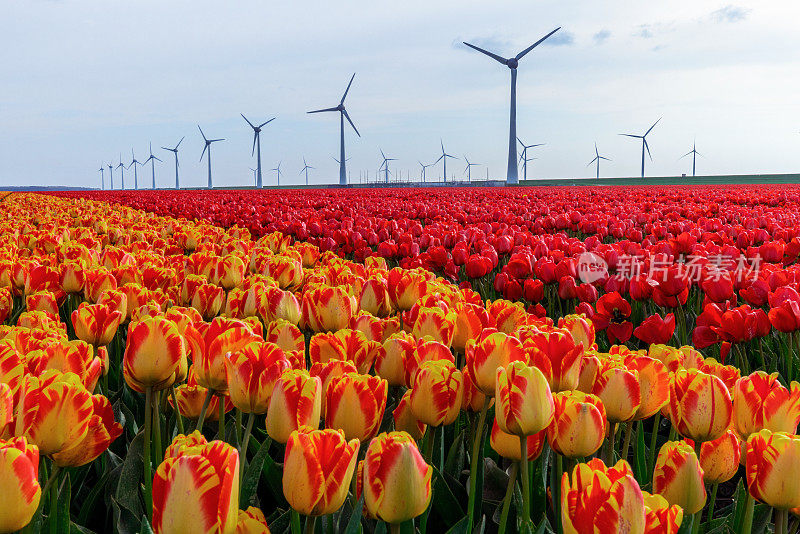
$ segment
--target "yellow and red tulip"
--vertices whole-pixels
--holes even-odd
[[[417,338],[422,338],[426,336],[430,336],[436,341],[449,347],[451,345],[455,331],[457,315],[452,312],[448,312],[437,306],[438,307],[422,308],[420,309],[412,328],[412,334]]]
[[[517,338],[493,329],[485,329],[480,335],[479,339],[468,341],[465,349],[466,365],[478,389],[485,395],[494,398],[496,387],[497,367],[505,367],[513,361],[528,363],[528,357],[521,342]]]
[[[286,443],[293,431],[305,426],[315,429],[319,427],[321,409],[322,393],[322,383],[320,377],[312,377],[306,370],[296,370],[292,369],[285,372],[275,384],[267,413],[266,424],[267,433],[274,440],[280,443]]]
[[[661,495],[672,505],[678,505],[688,514],[695,514],[705,506],[706,500],[706,491],[703,481],[703,470],[692,446],[683,441],[671,441],[664,444],[659,451],[656,461],[653,477],[653,492]]]
[[[461,409],[463,390],[463,381],[462,374],[451,362],[444,360],[425,361],[420,367],[416,374],[411,391],[410,399],[411,411],[419,421],[430,426],[438,426],[451,424],[457,417]]]
[[[646,513],[644,534],[676,534],[680,529],[683,518],[683,509],[677,505],[670,505],[668,501],[662,496],[658,494],[652,494],[643,491],[644,504]]]
[[[313,332],[326,332],[337,331],[347,327],[357,308],[356,300],[340,287],[319,286],[309,289],[303,294],[302,303],[302,315],[304,322]]]
[[[332,378],[326,388],[325,393],[326,404],[325,419],[325,427],[343,430],[347,439],[358,439],[362,441],[368,440],[376,434],[384,415],[387,400],[388,384],[384,379],[378,377],[353,373],[347,373]]]
[[[722,435],[729,427],[732,415],[732,400],[727,388],[718,377],[704,373],[696,369],[680,369],[673,375],[670,387],[670,401],[667,406],[670,420],[680,434],[697,442],[713,441]]]
[[[485,328],[492,328],[495,324],[493,318],[488,314],[483,306],[475,304],[458,302],[454,305],[453,310],[456,314],[456,318],[455,329],[452,342],[452,347],[460,353],[464,353],[469,341],[478,339]]]
[[[547,436],[550,446],[558,453],[568,458],[578,458],[590,456],[600,449],[607,432],[607,419],[604,406],[599,397],[577,391],[567,391],[553,394],[554,408],[554,416],[552,422],[547,428]]]
[[[41,488],[38,480],[39,452],[36,446],[27,442],[24,437],[11,440],[0,440],[0,485],[3,489],[3,504],[0,508],[0,532],[13,532],[21,529],[29,524],[38,508],[41,495]]]
[[[540,369],[545,376],[553,392],[573,390],[578,387],[581,365],[585,346],[575,341],[569,331],[562,329],[550,329],[546,330],[530,329],[523,339],[523,343],[531,364]]]
[[[546,438],[546,430],[528,436],[522,437],[504,432],[500,428],[495,420],[492,426],[490,436],[490,445],[495,452],[502,457],[514,461],[520,461],[521,455],[521,439],[527,439],[527,453],[529,462],[535,460],[541,455]]]
[[[601,399],[605,408],[608,420],[613,424],[628,420],[634,417],[641,405],[641,392],[638,373],[635,369],[628,368],[618,361],[608,358],[603,360],[591,392]]]
[[[359,308],[377,317],[385,317],[389,315],[392,309],[387,285],[383,279],[376,277],[372,277],[365,281],[360,293],[359,300]]]
[[[495,415],[498,425],[504,432],[520,436],[526,436],[538,433],[543,430],[551,423],[554,413],[554,403],[551,391],[544,375],[538,368],[529,366],[519,360],[510,363],[505,367],[498,367],[496,371],[496,411]]]
[[[260,342],[264,339],[254,331],[250,320],[240,320],[218,317],[207,324],[200,324],[193,328],[187,328],[186,337],[194,359],[194,368],[200,385],[218,392],[226,392],[228,388],[226,365],[226,354],[237,351],[254,342]]]
[[[748,376],[742,377],[737,381],[733,389],[733,425],[742,440],[746,440],[752,434],[766,428],[772,431],[783,431],[794,434],[800,421],[800,384],[793,381],[788,389],[779,382],[777,372],[770,374],[760,371],[756,371]]]
[[[188,369],[188,378],[187,383],[175,387],[175,396],[178,404],[177,408],[181,416],[193,420],[199,419],[204,404],[209,390],[198,384],[197,377],[193,366]],[[226,413],[233,409],[233,405],[227,395],[214,395],[210,398],[204,418],[205,421],[219,421],[219,403],[224,402],[223,408]],[[167,400],[174,411],[175,406],[171,395]]]
[[[93,304],[83,303],[72,313],[71,317],[74,328],[75,334],[78,338],[96,347],[108,345],[114,337],[119,326],[123,318],[123,314],[103,304]]]
[[[593,348],[595,343],[595,329],[590,319],[588,319],[582,314],[570,314],[559,319],[558,324],[559,328],[567,330],[571,335],[576,343],[582,344],[585,350],[589,350]]]
[[[764,429],[750,435],[747,440],[746,463],[746,476],[749,493],[756,499],[780,510],[797,508],[800,504],[800,479],[797,475],[800,470],[800,437],[786,432],[773,432],[768,429]]]
[[[90,463],[108,449],[109,445],[122,434],[122,425],[116,422],[111,404],[105,396],[95,394],[92,398],[92,414],[89,421],[87,432],[83,439],[75,443],[70,447],[53,454],[53,462],[60,467],[77,467]]]
[[[649,418],[658,412],[669,402],[670,388],[670,375],[665,365],[657,359],[632,353],[625,361],[625,366],[636,371],[640,390],[640,404],[632,420],[641,420]]]
[[[734,430],[727,430],[724,434],[715,440],[702,443],[699,460],[704,473],[704,481],[708,484],[714,484],[726,482],[737,473],[740,463],[742,447],[742,443]]]
[[[123,374],[128,385],[136,391],[142,392],[149,386],[157,391],[168,387],[173,384],[186,357],[186,346],[176,324],[165,317],[146,317],[129,325],[127,343],[123,359]]]
[[[244,510],[239,510],[235,534],[270,534],[265,515],[260,509],[251,506]]]
[[[407,390],[403,395],[393,413],[394,426],[397,431],[406,432],[418,442],[421,440],[427,429],[427,425],[419,420],[412,411],[410,406],[411,390]]]
[[[228,352],[225,356],[225,363],[227,374],[228,392],[233,405],[243,412],[261,414],[266,413],[275,384],[282,374],[291,367],[283,351],[277,345],[267,342],[252,342],[235,352]]]

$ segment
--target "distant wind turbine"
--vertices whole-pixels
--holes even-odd
[[[310,166],[306,161],[304,157],[303,159],[304,163],[304,167],[301,170],[299,174],[303,174],[304,171],[305,173],[305,183],[307,187],[308,185],[308,170],[310,169],[314,169],[314,167]]]
[[[466,155],[464,155],[464,160],[465,160],[467,164],[465,168],[465,172],[467,172],[468,176],[468,182],[471,182],[471,166],[477,166],[481,164],[475,163],[470,163]]]
[[[696,143],[693,143],[693,147],[691,151],[688,152],[679,158],[680,159],[681,159],[691,154],[692,154],[692,176],[695,177],[696,173],[696,156],[698,155],[702,156],[703,155],[696,151]]]
[[[108,164],[108,167],[110,175],[110,189],[112,190],[114,189],[113,174],[113,168],[112,164]]]
[[[123,190],[125,189],[124,178],[124,174],[125,166],[123,162],[122,161],[121,152],[120,154],[120,162],[116,167],[116,168],[121,169],[121,189]]]
[[[463,43],[471,48],[480,52],[494,59],[500,63],[507,66],[511,72],[510,120],[509,133],[507,177],[507,182],[513,184],[518,182],[517,156],[516,149],[516,91],[517,69],[519,61],[534,48],[540,44],[560,29],[560,27],[558,27],[527,48],[522,51],[512,58],[505,58],[466,42]]]
[[[257,169],[253,168],[251,168],[249,169],[253,172],[254,180],[254,186],[258,187],[257,186]]]
[[[434,163],[434,165],[440,161],[444,162],[443,163],[443,181],[445,182],[447,181],[446,172],[446,161],[448,157],[454,159],[458,159],[457,157],[447,154],[444,148],[443,144],[443,140],[440,139],[442,154]]]
[[[208,189],[211,189],[213,187],[212,178],[211,155],[211,145],[213,142],[224,141],[224,138],[212,139],[207,139],[199,125],[198,124],[198,128],[204,140],[205,144],[203,151],[201,154],[200,161],[202,161],[203,155],[208,152],[207,160],[208,166]]]
[[[149,156],[142,165],[144,166],[147,162],[151,162],[152,184],[152,189],[156,188],[155,174],[154,169],[154,165],[155,161],[163,162],[162,160],[152,154],[152,142],[149,145]]]
[[[101,175],[101,189],[103,190],[105,189],[104,180],[104,168],[102,164],[100,165],[99,171]]]
[[[346,118],[357,135],[360,137],[360,134],[350,118],[344,105],[345,100],[356,74],[354,73],[339,103],[336,107],[327,108],[310,111],[307,113],[336,112],[340,112],[340,141],[339,174],[339,185],[346,185],[347,181],[344,133],[344,119]]]
[[[650,152],[649,146],[646,139],[647,135],[651,132],[661,119],[660,117],[643,135],[627,134],[620,134],[620,135],[643,140],[642,141],[641,171],[641,177],[644,178],[645,176],[645,149],[652,162],[652,156]]]
[[[185,135],[178,143],[174,148],[160,147],[165,150],[170,151],[174,153],[175,165],[175,189],[180,189],[179,180],[178,167],[179,169],[178,156],[178,148],[184,139]]]
[[[280,179],[281,171],[280,166],[281,168],[281,163],[279,160],[278,166],[277,164],[276,168],[271,169],[272,171],[276,171],[277,175],[277,185],[280,186]]]
[[[389,173],[390,175],[388,164],[389,161],[396,161],[396,158],[387,158],[385,154],[383,153],[382,149],[379,149],[381,153],[383,159],[380,167],[379,168],[379,172],[382,168],[384,172],[384,182],[389,184]]]
[[[136,160],[133,147],[132,149],[132,161],[130,165],[127,167],[129,168],[133,167],[134,171],[134,175],[135,181],[134,189],[137,190],[138,188],[138,178],[137,165],[143,165],[142,163]]]
[[[241,115],[243,118],[254,131],[253,148],[251,154],[257,149],[257,178],[255,187],[260,189],[263,185],[262,177],[261,156],[260,133],[263,127],[275,119],[274,117],[256,126],[242,114]]]
[[[426,180],[426,168],[435,165],[433,164],[424,164],[420,161],[418,161],[418,162],[421,167],[421,177],[423,182],[427,181]]]
[[[520,160],[523,164],[523,180],[527,180],[527,162],[537,158],[527,158],[527,149],[533,148],[546,145],[543,143],[529,145],[526,145],[517,137],[517,141],[521,144],[523,148]]]
[[[599,179],[600,161],[601,160],[611,161],[609,158],[599,155],[598,148],[595,142],[595,154],[596,152],[595,158],[590,161],[587,165],[588,168],[592,163],[596,163],[596,178]]]

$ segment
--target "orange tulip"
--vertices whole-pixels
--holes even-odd
[[[291,367],[283,352],[277,345],[267,342],[252,342],[235,352],[228,352],[225,356],[225,363],[227,374],[228,390],[232,403],[240,410],[245,413],[254,413],[261,414],[266,413],[275,383],[283,373]]]
[[[561,329],[541,330],[532,329],[528,335],[524,336],[523,344],[531,364],[540,369],[544,374],[552,391],[556,392],[576,389],[579,382],[580,372],[584,349],[581,343],[575,341],[569,331]]]
[[[387,398],[388,384],[385,380],[378,377],[353,373],[347,373],[331,379],[325,391],[326,404],[325,421],[325,427],[343,430],[346,438],[364,441],[371,438],[376,434],[384,415]]]
[[[495,452],[502,457],[514,461],[520,461],[521,455],[521,445],[519,436],[502,431],[495,420],[493,423],[490,435],[490,445]],[[529,462],[535,460],[541,455],[546,437],[546,431],[544,430],[526,437],[527,443],[527,453]]]
[[[356,465],[359,443],[358,439],[346,440],[343,432],[331,429],[321,430],[310,430],[305,428],[301,431],[295,430],[289,435],[286,445],[283,474],[283,492],[290,506],[299,513],[311,516],[318,516],[333,513],[341,507],[347,495]]]
[[[202,407],[205,402],[209,390],[198,384],[197,377],[193,366],[189,368],[187,383],[175,387],[175,395],[178,404],[177,408],[182,416],[192,420],[198,420],[202,411]],[[233,409],[233,405],[227,395],[213,395],[210,400],[205,415],[204,421],[218,421],[220,402],[224,403],[223,408],[226,413]],[[176,409],[171,395],[167,400],[174,411]]]
[[[372,315],[367,312],[362,311],[352,317],[349,325],[349,329],[361,331],[369,341],[374,341],[380,343],[384,343],[384,328],[385,320],[379,318]]]
[[[413,325],[412,330],[414,337],[419,338],[430,336],[436,341],[450,347],[455,331],[457,315],[452,312],[447,312],[439,307],[433,307],[431,308],[421,308]]]
[[[782,431],[794,434],[800,421],[800,384],[792,382],[789,390],[779,382],[777,372],[770,374],[761,371],[757,371],[748,376],[741,377],[736,383],[733,389],[733,425],[742,440],[746,440],[752,434],[766,428],[774,432]]]
[[[20,410],[17,420],[16,435],[23,435],[38,447],[41,455],[50,455],[70,448],[81,442],[87,434],[93,411],[92,406],[92,397],[74,373],[61,373],[55,370],[48,370],[39,377],[27,376],[21,393]]]
[[[466,365],[479,390],[485,395],[494,398],[496,387],[497,367],[505,367],[513,361],[528,363],[528,357],[521,342],[517,338],[493,329],[485,329],[478,340],[471,340],[467,342],[465,350]]]
[[[345,290],[339,287],[320,286],[310,289],[303,294],[302,303],[302,316],[305,323],[313,332],[327,332],[336,331],[346,328],[357,308],[357,304],[354,298],[347,294]]]
[[[683,517],[683,511],[681,507],[677,505],[670,505],[666,499],[661,495],[642,492],[643,496],[646,516],[644,534],[677,534],[682,523]]]
[[[59,467],[77,467],[90,463],[107,450],[110,444],[122,434],[122,426],[115,421],[112,407],[108,399],[101,395],[93,395],[92,400],[92,414],[89,421],[87,432],[83,439],[68,448],[53,454],[53,460]]]
[[[704,373],[695,369],[686,370],[682,369],[674,373],[670,388],[670,401],[668,405],[669,418],[679,433],[683,436],[699,442],[712,441],[723,435],[730,425],[732,413],[732,403],[730,394],[724,384],[718,377]]]
[[[386,282],[380,278],[375,277],[367,279],[361,290],[359,298],[359,308],[377,317],[387,317],[391,312],[391,303],[389,297],[388,288]]]
[[[54,369],[63,372],[71,372],[77,374],[86,388],[90,392],[94,390],[100,375],[103,370],[103,363],[101,359],[93,355],[93,347],[85,342],[78,340],[73,341],[59,340],[50,344],[42,351],[33,351],[28,353],[28,367],[32,374],[40,375],[48,369]]]
[[[145,317],[141,321],[133,322],[129,325],[127,343],[123,359],[123,374],[128,385],[136,391],[143,392],[147,387],[151,387],[156,391],[168,388],[176,380],[182,361],[186,361],[186,347],[176,324],[164,317]]]
[[[464,353],[469,341],[478,339],[485,328],[493,328],[494,324],[494,320],[487,312],[482,305],[458,302],[454,305],[453,310],[456,314],[455,330],[452,342],[452,347],[460,353]]]
[[[39,452],[36,446],[28,443],[25,438],[18,438],[11,440],[0,440],[0,485],[3,489],[3,504],[0,508],[0,532],[13,532],[21,529],[29,524],[38,508],[41,495],[41,488],[38,480]]]
[[[394,307],[402,311],[410,310],[421,296],[427,292],[427,279],[425,275],[418,271],[396,268],[389,271],[387,278],[387,287],[390,299]]]
[[[234,533],[237,525],[239,502],[239,455],[235,448],[221,441],[207,442],[199,435],[189,437],[178,435],[166,452],[164,460],[157,468],[153,482],[153,529],[156,534],[167,534],[187,532],[208,533]]]
[[[252,324],[244,320],[240,320],[216,317],[208,325],[202,324],[186,329],[186,339],[191,349],[194,360],[194,367],[199,385],[218,392],[227,392],[226,354],[240,350],[251,343],[264,341],[262,337],[253,331]]]
[[[14,395],[9,385],[4,383],[0,382],[0,436],[2,436],[6,427],[12,422],[14,415]]]
[[[404,432],[390,432],[381,434],[371,441],[363,462],[361,482],[364,496],[364,504],[371,516],[390,524],[398,524],[421,515],[428,507],[431,497],[431,481],[433,469],[424,460],[411,436]]]
[[[657,359],[632,353],[625,361],[625,366],[637,372],[641,400],[640,405],[632,420],[641,420],[646,419],[657,413],[669,402],[670,386],[670,375],[665,365]]]
[[[235,534],[270,534],[265,515],[260,509],[251,506],[244,510],[239,510]]]
[[[643,533],[645,522],[645,509],[643,495],[629,465],[623,459],[611,467],[606,467],[601,460],[595,458],[586,463],[577,464],[571,474],[563,473],[561,484],[561,519],[565,534],[626,533]]]
[[[259,310],[259,314],[268,322],[280,319],[285,320],[295,325],[299,324],[303,316],[300,304],[295,295],[288,291],[284,291],[276,287],[266,287],[264,291],[265,295],[264,306]]]
[[[416,341],[411,334],[404,332],[399,332],[392,335],[382,343],[383,350],[378,353],[375,362],[375,371],[377,375],[387,380],[388,384],[393,386],[408,385],[405,378],[407,365],[414,359],[414,353],[417,347]]]
[[[317,377],[312,377],[306,370],[293,370],[285,371],[275,385],[267,413],[266,424],[267,433],[274,440],[280,443],[286,443],[291,433],[305,425],[313,429],[319,428],[322,394],[321,378]]]
[[[499,428],[505,432],[520,436],[526,436],[538,433],[550,424],[554,415],[554,404],[553,397],[544,375],[537,367],[527,366],[524,362],[514,361],[504,368],[497,367],[496,411],[495,415]]]
[[[397,431],[405,432],[412,436],[417,441],[421,440],[427,429],[427,425],[418,420],[412,411],[410,406],[411,390],[407,390],[402,397],[393,413],[394,426]]]
[[[595,341],[595,329],[591,321],[581,314],[570,314],[559,319],[558,324],[558,328],[567,330],[571,335],[575,342],[583,345],[585,350],[590,350],[594,347]]]
[[[42,311],[55,316],[58,315],[58,305],[55,294],[49,291],[41,291],[36,293],[26,296],[25,301],[27,310],[34,311]]]
[[[653,477],[653,490],[662,496],[672,505],[678,505],[688,514],[695,514],[705,506],[706,500],[706,491],[703,482],[703,470],[692,446],[683,441],[672,441],[664,444],[659,451],[655,466]]]
[[[596,378],[591,392],[600,398],[603,402],[609,422],[613,424],[629,420],[634,417],[641,405],[641,392],[638,374],[637,370],[627,368],[618,361],[607,358],[601,362],[601,367]]]
[[[737,472],[740,464],[742,443],[735,432],[728,429],[724,434],[715,440],[702,443],[699,460],[704,473],[704,481],[708,484],[723,483],[731,479]]]
[[[783,431],[773,432],[768,429],[764,429],[750,435],[747,440],[746,461],[746,475],[749,493],[755,498],[777,509],[792,509],[800,506],[800,479],[797,475],[800,470],[800,437]]]
[[[419,421],[430,426],[438,426],[451,424],[457,417],[461,408],[463,389],[463,381],[462,374],[451,362],[444,360],[436,360],[423,363],[416,374],[411,391],[410,399],[411,411]]]
[[[568,458],[578,458],[590,456],[600,449],[607,432],[607,425],[605,408],[599,397],[577,391],[558,392],[553,395],[554,407],[554,417],[552,422],[547,428],[547,437],[551,447],[558,453]]]
[[[416,340],[416,346],[411,357],[404,360],[404,384],[408,387],[412,387],[416,376],[419,369],[424,362],[433,361],[444,361],[455,365],[455,359],[449,348],[445,345],[428,336]]]
[[[75,333],[78,338],[96,347],[108,345],[114,337],[123,317],[121,312],[114,310],[103,304],[93,304],[81,303],[77,309],[72,313],[71,317]]]

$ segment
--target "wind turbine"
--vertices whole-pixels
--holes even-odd
[[[113,174],[113,168],[112,164],[108,164],[108,168],[110,173],[110,189],[112,190],[114,189]]]
[[[142,163],[135,159],[134,149],[132,147],[132,161],[130,165],[127,167],[129,168],[133,167],[134,171],[135,183],[134,189],[137,190],[138,188],[138,178],[137,165],[143,165]]]
[[[155,189],[156,187],[154,168],[154,164],[156,160],[162,163],[162,160],[153,155],[152,150],[152,143],[150,143],[149,148],[150,153],[148,159],[143,163],[143,167],[147,162],[151,162],[152,182],[152,189]]]
[[[609,158],[599,155],[598,148],[595,142],[595,154],[596,152],[595,158],[590,161],[587,165],[588,168],[592,163],[596,163],[596,178],[599,179],[600,160],[604,160],[611,161]]]
[[[465,168],[465,172],[467,172],[468,176],[468,181],[471,182],[471,166],[477,166],[481,164],[475,163],[471,163],[464,154],[464,158],[467,164]]]
[[[421,173],[422,181],[425,182],[426,180],[426,168],[435,165],[433,164],[422,164],[421,161],[417,161],[421,167]]]
[[[378,170],[384,169],[384,182],[389,184],[389,174],[390,174],[388,166],[388,161],[396,161],[396,158],[387,158],[385,154],[383,153],[382,149],[379,149],[381,153],[383,160]]]
[[[179,182],[179,177],[178,170],[179,166],[178,159],[178,148],[180,144],[181,144],[185,137],[185,135],[174,148],[160,147],[165,150],[170,151],[174,153],[175,165],[175,189],[180,189]]]
[[[519,61],[534,48],[540,44],[561,28],[558,27],[527,48],[522,51],[512,58],[505,58],[466,42],[462,43],[469,47],[486,55],[505,65],[510,69],[511,73],[510,116],[507,175],[507,183],[518,183],[518,178],[516,145],[515,141],[516,137],[516,91],[517,69]]]
[[[251,168],[249,169],[253,172],[254,178],[254,186],[257,186],[257,169],[253,168]]]
[[[214,142],[226,140],[224,138],[212,139],[207,139],[199,125],[197,125],[205,142],[205,145],[202,153],[201,154],[200,161],[202,161],[203,155],[208,152],[207,160],[208,166],[208,189],[211,189],[213,186],[212,182],[211,161],[211,144]]]
[[[308,165],[304,157],[303,159],[304,163],[304,167],[301,170],[299,174],[301,174],[305,171],[305,181],[307,187],[308,185],[308,171],[309,169],[313,169],[315,168],[309,165]],[[340,163],[340,167],[341,169],[341,165]]]
[[[525,145],[517,136],[517,141],[523,146],[522,154],[519,160],[523,162],[523,180],[527,180],[527,162],[537,158],[527,158],[527,151],[528,149],[545,145],[545,143],[534,144],[530,145]]]
[[[281,171],[280,166],[281,168],[281,163],[280,160],[276,168],[271,169],[272,171],[276,171],[277,175],[277,185],[280,186],[280,177]]]
[[[117,169],[121,168],[121,189],[123,190],[125,189],[124,182],[124,174],[125,166],[121,158],[121,152],[120,155],[120,162],[116,167]]]
[[[257,174],[256,187],[261,188],[263,184],[262,178],[261,161],[260,132],[263,127],[275,119],[274,117],[256,126],[242,114],[241,115],[243,118],[253,130],[254,132],[253,148],[251,154],[257,149]]]
[[[443,167],[444,177],[443,181],[445,182],[447,181],[446,176],[446,160],[448,157],[454,159],[458,159],[457,157],[447,154],[445,150],[443,145],[443,141],[440,139],[441,146],[442,150],[442,154],[434,163],[434,165],[440,161],[443,161]]]
[[[647,151],[647,153],[652,162],[652,157],[650,153],[649,146],[647,142],[646,137],[653,129],[661,119],[660,117],[643,135],[627,134],[620,134],[620,135],[643,140],[642,141],[642,146],[641,169],[641,177],[644,178],[645,174],[645,148]]]
[[[104,182],[104,168],[102,164],[100,165],[99,171],[101,175],[101,189],[103,190],[105,189]]]
[[[692,176],[695,177],[696,165],[696,156],[699,155],[703,155],[696,151],[696,143],[693,143],[693,147],[691,151],[688,152],[679,158],[680,159],[689,155],[692,154]]]
[[[357,135],[360,137],[360,134],[350,118],[344,105],[345,100],[353,81],[355,74],[354,73],[339,103],[336,107],[327,108],[310,111],[307,113],[336,112],[340,112],[340,142],[339,175],[339,185],[346,185],[347,181],[344,133],[344,119],[346,118]]]

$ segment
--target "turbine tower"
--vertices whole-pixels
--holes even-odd
[[[110,175],[110,189],[112,190],[114,189],[113,174],[113,168],[112,164],[107,164],[108,167]]]
[[[277,185],[280,186],[280,177],[281,171],[280,166],[281,168],[281,163],[280,160],[276,168],[271,169],[272,171],[276,171],[277,175]]]
[[[620,134],[620,135],[643,140],[642,141],[641,170],[641,177],[644,178],[645,176],[645,149],[652,162],[652,155],[651,157],[649,146],[646,139],[647,135],[651,132],[661,119],[660,117],[643,135],[627,134]]]
[[[150,143],[149,148],[149,156],[147,160],[143,163],[143,167],[147,162],[151,162],[152,184],[152,189],[156,188],[154,165],[155,161],[163,162],[162,160],[153,155],[152,150],[152,143]]]
[[[355,74],[354,73],[339,103],[336,107],[327,108],[310,111],[307,113],[336,112],[340,112],[340,135],[339,180],[339,185],[346,185],[347,181],[346,168],[345,143],[344,130],[344,121],[345,117],[359,138],[360,134],[356,128],[348,114],[344,104],[345,100],[353,81]]]
[[[203,155],[208,152],[207,160],[208,166],[208,189],[212,189],[213,185],[212,180],[211,155],[211,145],[213,142],[224,141],[224,138],[212,139],[207,139],[199,125],[198,124],[198,128],[204,140],[205,144],[203,151],[201,154],[200,161],[202,161]]]
[[[254,131],[253,148],[251,153],[251,157],[257,148],[257,178],[255,187],[260,189],[263,185],[262,176],[261,157],[260,134],[262,128],[276,118],[274,117],[256,126],[242,114],[241,115],[243,118]]]
[[[384,172],[384,182],[389,184],[389,174],[390,174],[388,166],[388,161],[396,161],[396,158],[387,158],[385,154],[383,153],[382,149],[379,149],[381,153],[383,160],[379,168],[379,172],[382,168]]]
[[[175,165],[175,189],[180,189],[179,182],[179,177],[178,170],[179,166],[178,159],[178,148],[184,139],[185,135],[178,143],[174,148],[160,147],[165,150],[170,151],[174,153]]]
[[[600,160],[612,161],[609,158],[599,155],[598,148],[595,142],[595,158],[590,161],[587,165],[588,168],[592,163],[596,163],[596,179],[599,179],[600,169]]]
[[[121,158],[121,152],[120,155],[120,163],[115,167],[119,169],[121,168],[121,189],[123,190],[125,189],[124,180],[124,174],[125,166]]]
[[[527,158],[527,151],[528,149],[545,145],[545,143],[534,144],[530,145],[525,145],[518,137],[517,140],[523,147],[522,154],[520,160],[523,164],[523,180],[527,180],[527,162],[537,158]]]
[[[102,164],[100,165],[99,171],[101,175],[101,190],[103,190],[105,189],[104,182],[104,168]]]
[[[512,58],[505,58],[466,42],[462,43],[469,47],[486,55],[505,65],[510,69],[511,73],[510,116],[507,176],[507,183],[514,184],[518,182],[517,158],[515,138],[516,140],[516,91],[517,69],[520,60],[534,48],[540,44],[560,29],[560,27],[558,27],[527,48],[522,51]]]
[[[135,184],[134,189],[137,190],[138,188],[138,178],[137,165],[142,165],[142,163],[135,159],[134,149],[132,147],[132,161],[130,165],[128,166],[129,170],[132,166],[134,170]]]
[[[308,165],[304,157],[303,159],[304,163],[304,167],[301,170],[299,174],[303,174],[304,171],[305,173],[305,185],[308,186],[308,171],[309,169],[313,169],[315,168],[309,165]]]
[[[454,159],[458,159],[457,157],[447,154],[445,150],[443,145],[443,141],[440,139],[442,154],[434,163],[434,165],[440,161],[443,161],[443,168],[444,176],[443,181],[445,182],[447,181],[446,172],[446,161],[448,157]]]
[[[467,164],[465,168],[465,172],[467,172],[468,176],[468,182],[472,183],[471,182],[471,166],[476,166],[481,165],[477,163],[473,163],[469,162],[468,158],[464,154],[464,158]]]
[[[696,143],[693,143],[693,147],[691,151],[688,152],[679,158],[680,159],[681,159],[691,154],[692,156],[692,177],[696,177],[696,156],[699,155],[703,155],[696,151]]]

